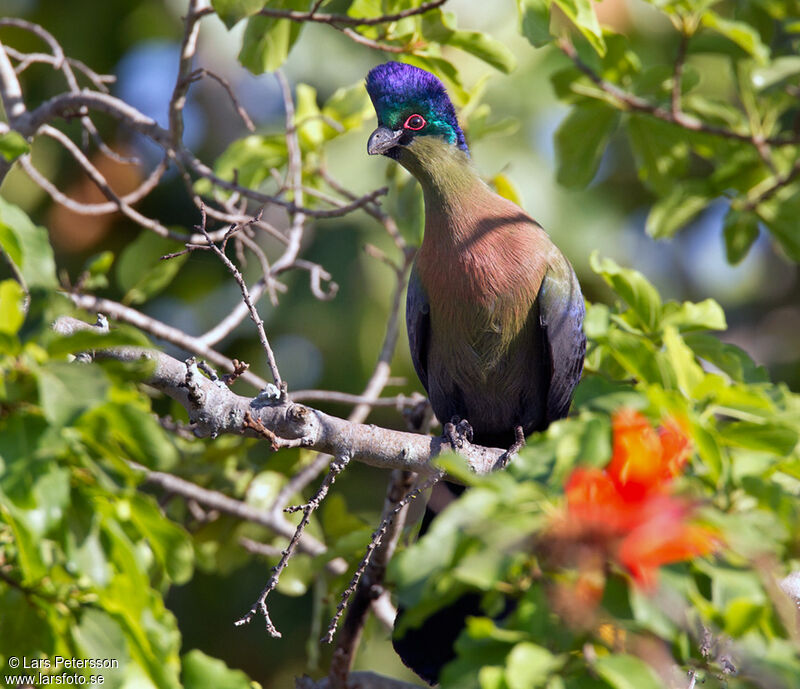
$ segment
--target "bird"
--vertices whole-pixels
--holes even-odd
[[[444,423],[446,436],[454,443],[453,430],[482,445],[505,448],[506,461],[522,446],[525,437],[566,416],[583,368],[586,340],[582,327],[586,306],[572,265],[535,220],[516,204],[494,192],[479,176],[446,88],[434,74],[409,64],[392,61],[375,66],[366,76],[366,87],[379,123],[368,139],[367,154],[385,156],[407,169],[420,183],[426,211],[423,238],[414,260],[407,290],[406,321],[412,362],[438,419]],[[434,684],[444,663],[455,655],[452,646],[468,614],[480,614],[477,598],[461,601],[461,609],[470,609],[455,621],[441,610],[420,629],[393,642],[405,663],[426,680]],[[426,635],[439,643],[434,651]]]

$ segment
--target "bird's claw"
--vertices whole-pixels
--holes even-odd
[[[493,469],[505,469],[513,458],[525,444],[525,436],[522,426],[515,426],[515,441],[496,461]]]
[[[455,449],[461,449],[467,444],[471,443],[473,439],[473,430],[467,419],[460,419],[460,417],[454,416],[451,421],[444,424],[444,437],[451,446]]]

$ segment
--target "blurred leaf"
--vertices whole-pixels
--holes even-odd
[[[691,397],[696,387],[704,379],[704,372],[696,361],[692,351],[685,343],[673,326],[664,327],[663,340],[666,349],[667,357],[675,372],[679,386],[686,397]]]
[[[548,43],[553,39],[550,33],[550,10],[551,0],[517,0],[517,6],[521,32],[536,49]]]
[[[50,362],[47,366],[40,369],[37,378],[40,405],[47,419],[56,426],[63,425],[75,419],[80,413],[105,399],[109,389],[109,382],[100,367],[86,364],[59,362]]]
[[[589,0],[552,0],[552,4],[556,5],[576,27],[598,54],[602,57],[607,52],[602,30],[596,16],[593,2]]]
[[[564,664],[564,660],[559,658],[543,647],[529,642],[524,642],[516,645],[510,652],[506,663],[505,676],[509,689],[530,689],[543,683],[549,675],[556,671]]]
[[[306,148],[316,149],[325,141],[324,123],[321,117],[321,111],[317,104],[317,93],[315,89],[307,84],[299,83],[296,87],[296,108],[295,121],[302,146]]]
[[[657,240],[673,236],[676,232],[689,222],[711,202],[715,195],[709,188],[706,182],[699,180],[688,180],[674,183],[668,195],[658,200],[651,209],[646,222],[646,233]]]
[[[790,77],[800,74],[800,56],[791,55],[778,57],[773,60],[763,67],[759,67],[753,70],[752,75],[753,86],[758,90],[764,90]]]
[[[252,188],[258,188],[261,183],[270,176],[270,168],[279,168],[286,164],[287,156],[285,136],[273,136],[251,135],[235,141],[218,157],[214,165],[215,173],[223,179],[231,181],[235,178],[239,184]],[[207,180],[199,180],[195,186],[199,193],[210,193],[212,186]]]
[[[274,71],[282,66],[299,36],[304,24],[286,19],[279,19],[263,16],[251,16],[247,22],[238,59],[242,65],[256,75]],[[277,9],[307,9],[302,2],[287,0],[279,1],[271,4]]]
[[[758,218],[753,212],[739,211],[729,208],[724,220],[724,235],[727,260],[734,265],[738,263],[746,256],[759,234]]]
[[[186,689],[252,689],[253,685],[245,673],[240,670],[230,669],[223,661],[209,656],[199,650],[195,649],[181,657],[182,672],[181,676],[182,686]]]
[[[21,273],[29,288],[36,287],[54,288],[58,285],[54,258],[47,230],[34,224],[22,209],[10,203],[0,196],[0,247]]]
[[[457,29],[455,14],[438,8],[422,15],[422,32],[427,40],[458,48],[471,54],[495,68],[505,73],[511,72],[516,67],[516,61],[510,50],[501,42],[482,32],[461,30]]]
[[[699,333],[690,333],[685,336],[684,340],[700,358],[707,360],[730,376],[733,380],[749,383],[767,382],[768,375],[764,367],[756,365],[746,352],[735,345],[723,342],[711,335]]]
[[[12,162],[25,153],[29,152],[30,146],[23,136],[12,130],[0,134],[0,155],[4,158],[6,162]]]
[[[24,308],[25,298],[25,293],[21,286],[14,280],[9,279],[0,282],[0,332],[15,335],[19,330],[25,318]]]
[[[800,262],[800,234],[797,230],[797,219],[800,215],[800,188],[795,186],[786,188],[774,196],[768,201],[759,205],[757,211],[771,233],[792,261]]]
[[[630,306],[631,310],[635,313],[644,329],[652,332],[656,329],[661,318],[662,306],[660,295],[651,283],[639,272],[635,270],[622,268],[610,258],[600,258],[596,250],[590,257],[590,265],[593,271],[601,276],[610,287]]]
[[[521,206],[522,200],[519,192],[511,180],[505,174],[497,174],[491,179],[492,185],[497,193],[501,196]]]
[[[325,103],[322,109],[322,114],[326,117],[339,123],[345,131],[358,127],[366,120],[371,118],[374,114],[364,83],[360,82],[350,87],[338,88]],[[326,123],[326,128],[331,126]]]
[[[567,117],[563,120],[555,134],[555,142],[558,168],[557,176],[558,182],[569,188],[583,188],[591,182],[596,173],[610,138],[614,131],[619,120],[619,112],[601,103],[595,102],[573,108]]]
[[[76,354],[80,352],[98,350],[121,346],[135,346],[146,347],[150,345],[148,339],[140,332],[127,329],[123,330],[114,329],[106,333],[95,330],[82,330],[67,336],[60,336],[53,339],[48,343],[47,352],[53,357],[61,357],[67,354]]]
[[[708,11],[702,15],[702,25],[727,37],[757,60],[760,64],[764,65],[768,63],[770,54],[769,49],[762,41],[756,29],[744,22],[726,19],[721,17],[712,11]]]
[[[644,116],[630,115],[627,122],[627,130],[636,161],[639,178],[658,193],[666,194],[675,182],[675,178],[683,174],[687,167],[689,156],[689,145],[685,131],[679,127]]]
[[[635,656],[620,654],[599,657],[594,665],[597,674],[605,680],[615,689],[661,689],[663,685],[651,667],[646,662]]]
[[[180,246],[175,241],[161,237],[144,229],[121,253],[116,269],[117,280],[121,289],[126,292],[122,300],[123,304],[141,304],[160,292],[168,286],[188,258],[187,254],[162,261],[161,256],[180,250]]]
[[[662,326],[672,325],[678,328],[681,332],[695,330],[727,330],[727,324],[724,311],[717,301],[711,299],[707,299],[699,303],[687,302],[680,303],[674,302],[668,302],[664,305],[662,315]]]
[[[797,432],[783,425],[775,423],[756,423],[741,421],[722,425],[720,429],[721,437],[726,443],[740,447],[773,453],[779,455],[787,455],[794,449],[798,441],[798,436]]]
[[[239,20],[256,13],[264,6],[264,0],[211,0],[212,7],[226,25],[228,29],[232,28]]]

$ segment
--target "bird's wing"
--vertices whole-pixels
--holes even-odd
[[[430,307],[428,299],[420,280],[415,265],[411,272],[407,294],[406,311],[406,319],[410,351],[414,367],[424,388],[428,390],[427,362],[430,333]]]
[[[550,379],[547,402],[547,418],[549,422],[565,417],[569,410],[573,391],[581,376],[586,348],[586,340],[582,325],[585,313],[585,305],[578,281],[571,267],[564,257],[559,257],[559,261],[550,267],[545,275],[538,295],[540,324],[546,351],[549,355]]]

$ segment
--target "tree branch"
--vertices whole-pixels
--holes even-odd
[[[225,433],[254,437],[256,433],[245,428],[244,419],[248,412],[278,436],[287,439],[305,438],[309,448],[335,456],[350,456],[352,460],[385,469],[402,469],[432,476],[440,471],[430,461],[442,452],[456,451],[446,439],[350,422],[289,400],[279,401],[276,394],[265,393],[254,398],[243,397],[199,374],[194,375],[186,364],[158,351],[136,347],[115,347],[95,351],[95,358],[110,358],[122,361],[151,361],[154,371],[143,381],[179,402],[186,409],[199,437],[213,437]],[[469,444],[457,450],[477,474],[491,472],[497,460],[504,452],[500,449]],[[69,317],[60,317],[53,326],[57,332],[66,335],[93,328],[91,324]]]

